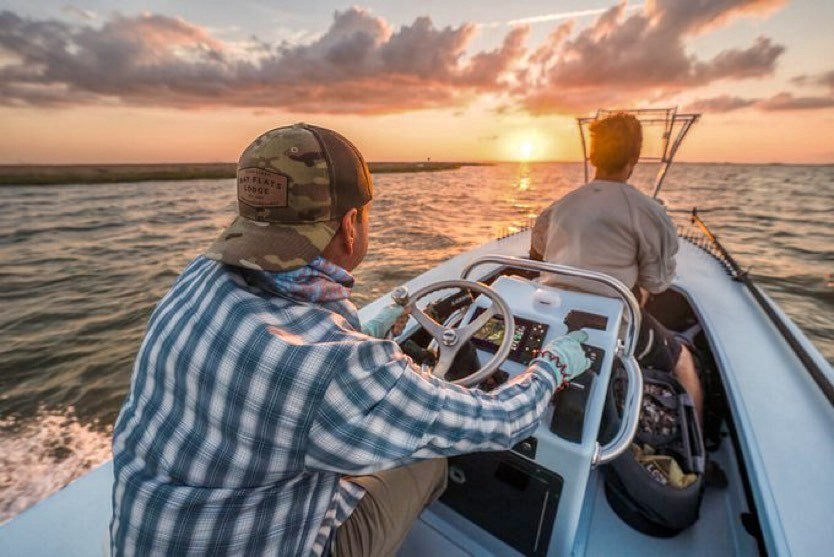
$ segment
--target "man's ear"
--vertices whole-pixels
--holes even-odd
[[[628,170],[626,178],[627,179],[631,177],[634,171],[634,170],[639,162],[639,154],[635,157],[634,157],[629,161],[628,166]]]
[[[342,238],[343,248],[345,252],[349,255],[353,253],[355,240],[356,240],[358,211],[356,208],[352,208],[341,218],[341,226],[340,233]]]

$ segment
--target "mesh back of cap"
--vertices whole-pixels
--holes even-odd
[[[335,199],[333,203],[333,215],[342,215],[352,208],[358,208],[368,203],[373,198],[373,185],[366,163],[357,148],[348,140],[334,131],[314,126],[305,126],[312,131],[323,145],[328,160]]]

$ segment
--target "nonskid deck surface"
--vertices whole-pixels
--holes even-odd
[[[740,514],[747,511],[739,477],[730,475],[730,486],[724,489],[710,488],[706,490],[699,520],[690,528],[673,538],[657,538],[642,534],[625,523],[613,512],[606,499],[601,474],[596,471],[589,484],[589,498],[578,538],[574,548],[574,555],[607,557],[612,555],[641,557],[657,555],[694,556],[713,555],[757,555],[756,541],[740,527]],[[399,557],[423,557],[427,555],[441,555],[449,557],[521,556],[518,552],[497,540],[441,503],[437,503],[425,511],[410,533],[399,553]],[[735,455],[727,438],[719,451],[711,455],[726,471],[736,471]]]
[[[728,485],[725,489],[708,487],[705,491],[698,521],[691,527],[673,538],[656,538],[639,533],[624,522],[614,513],[606,499],[601,474],[597,474],[597,481],[589,502],[589,517],[585,524],[584,540],[576,544],[575,552],[579,555],[600,556],[623,555],[673,555],[677,556],[730,555],[742,556],[759,554],[755,539],[746,532],[741,521],[741,514],[749,511],[745,502],[741,478],[738,474],[736,457],[729,438],[725,438],[720,449],[709,456],[728,474]]]
[[[828,466],[809,464],[834,462],[834,412],[799,360],[741,283],[732,280],[718,261],[691,243],[682,240],[678,257],[678,275],[673,286],[687,298],[698,315],[719,368],[739,438],[739,446],[750,481],[753,501],[760,516],[766,548],[770,554],[827,555],[834,544],[834,528],[829,527],[834,504],[834,479]],[[599,479],[590,496],[583,522],[586,534],[580,533],[574,550],[576,555],[646,554],[756,554],[756,543],[741,524],[740,514],[748,510],[735,462],[736,456],[727,439],[718,455],[713,455],[730,475],[730,488],[723,492],[707,491],[699,523],[679,536],[664,540],[644,536],[628,527],[609,508]],[[427,539],[460,547],[461,555],[515,554],[504,545],[495,546],[493,538],[440,504],[426,513],[417,528],[422,532],[419,546],[407,545],[405,555],[416,555],[412,548],[426,548]],[[804,335],[788,320],[790,327],[833,379],[834,372]],[[519,256],[525,253],[530,236],[526,233],[510,238]]]
[[[696,311],[719,369],[738,437],[740,450],[749,478],[752,494],[761,522],[768,554],[819,555],[830,554],[834,543],[834,530],[831,526],[831,517],[834,512],[834,478],[829,464],[834,461],[834,410],[794,352],[744,286],[728,277],[723,267],[713,257],[686,241],[682,241],[678,257],[678,276],[673,284],[684,293]],[[802,332],[782,314],[788,326],[794,330],[798,339],[827,372],[829,380],[834,380],[834,370]]]
[[[109,461],[70,484],[66,487],[17,516],[0,528],[0,556],[19,557],[86,557],[109,556],[109,522],[112,514],[111,493],[113,482],[113,461]]]

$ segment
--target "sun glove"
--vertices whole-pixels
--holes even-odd
[[[558,382],[560,389],[590,368],[591,362],[586,356],[581,343],[587,341],[588,335],[583,331],[575,331],[550,341],[542,350],[538,356],[531,361],[531,363],[538,362],[544,367],[552,371]]]
[[[385,338],[388,333],[398,318],[403,314],[403,309],[401,305],[391,304],[384,307],[370,320],[362,325],[362,332],[366,335],[381,339]]]

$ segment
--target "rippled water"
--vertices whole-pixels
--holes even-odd
[[[149,313],[185,264],[207,246],[234,213],[234,190],[232,180],[0,188],[0,446],[0,522],[109,456],[108,435],[129,383],[131,367]],[[703,216],[743,265],[750,265],[755,276],[832,362],[834,355],[834,166],[679,165],[671,170],[663,194],[669,208],[688,209],[695,205],[707,210]],[[543,206],[576,186],[582,177],[580,164],[505,164],[435,173],[376,175],[377,198],[372,211],[372,245],[366,262],[357,270],[356,304],[361,305],[454,254],[492,238],[503,230],[525,225]],[[638,182],[654,173],[647,167]]]

